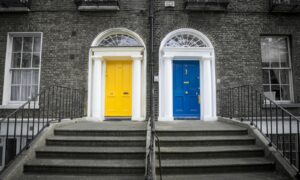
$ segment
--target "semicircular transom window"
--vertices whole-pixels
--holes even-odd
[[[166,42],[165,47],[207,47],[209,46],[205,43],[199,38],[198,37],[191,34],[179,34],[175,36],[174,36]]]
[[[110,35],[104,38],[99,44],[100,47],[131,47],[142,46],[142,45],[138,40],[131,36],[124,34],[112,34],[114,35]]]

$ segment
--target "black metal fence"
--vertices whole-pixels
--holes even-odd
[[[11,161],[23,151],[29,148],[31,141],[46,127],[52,122],[61,122],[61,120],[66,118],[70,119],[82,117],[84,116],[84,104],[85,90],[59,86],[52,86],[47,88],[31,98],[25,103],[16,110],[8,115],[0,121],[0,128],[1,136],[4,137],[6,146],[5,147],[5,167],[8,166]]]
[[[300,157],[299,146],[300,142],[299,125],[300,120],[295,116],[289,112],[279,104],[275,102],[250,85],[242,86],[224,89],[218,91],[219,102],[218,103],[219,115],[223,117],[236,118],[243,122],[248,123],[254,126],[265,136],[268,141],[270,146],[274,146],[291,165],[297,170],[299,175],[299,167]]]

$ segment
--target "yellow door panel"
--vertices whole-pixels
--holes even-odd
[[[132,90],[132,65],[131,61],[108,61],[106,65],[106,88],[105,95],[106,93],[105,100],[105,116],[131,116],[132,108],[132,94],[131,96]]]

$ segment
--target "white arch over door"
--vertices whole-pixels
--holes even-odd
[[[125,28],[112,28],[100,33],[93,41],[89,53],[88,89],[88,102],[87,115],[88,117],[97,121],[101,121],[105,119],[104,115],[105,109],[105,80],[106,62],[117,60],[132,61],[132,115],[131,119],[133,120],[140,121],[145,120],[146,112],[146,58],[147,56],[145,43],[139,35],[132,31]]]
[[[213,120],[217,120],[216,111],[216,91],[215,68],[215,54],[213,46],[209,39],[202,33],[196,30],[187,28],[182,28],[169,33],[162,41],[160,46],[159,53],[159,121],[170,121],[174,120],[173,113],[173,72],[172,65],[173,61],[179,60],[198,60],[200,65],[200,86],[201,120],[205,120],[208,121]]]

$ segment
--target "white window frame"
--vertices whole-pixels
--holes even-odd
[[[294,102],[293,82],[292,69],[291,55],[290,40],[290,36],[286,35],[261,35],[260,38],[267,37],[285,37],[287,38],[287,42],[288,60],[289,66],[288,68],[284,67],[277,67],[273,68],[269,67],[263,67],[262,65],[262,70],[269,70],[273,69],[278,70],[288,70],[289,83],[290,99],[291,100],[272,100],[275,102],[279,104],[289,104]],[[271,84],[263,84],[265,83],[261,84],[264,86],[267,85],[271,86]],[[265,102],[266,104],[269,102]],[[262,59],[262,54],[261,57]],[[262,60],[261,61],[262,63]],[[264,93],[264,90],[263,91]]]
[[[43,35],[43,33],[41,32],[8,32],[7,39],[6,55],[5,62],[5,72],[4,76],[3,93],[2,104],[0,107],[2,109],[10,109],[17,108],[21,105],[25,103],[27,101],[11,101],[11,82],[12,74],[10,70],[11,68],[12,53],[13,37],[22,37],[29,36],[33,37],[33,36],[42,38],[41,39],[40,52],[40,62],[39,73],[38,90],[39,93],[40,89],[40,83],[42,56]]]

